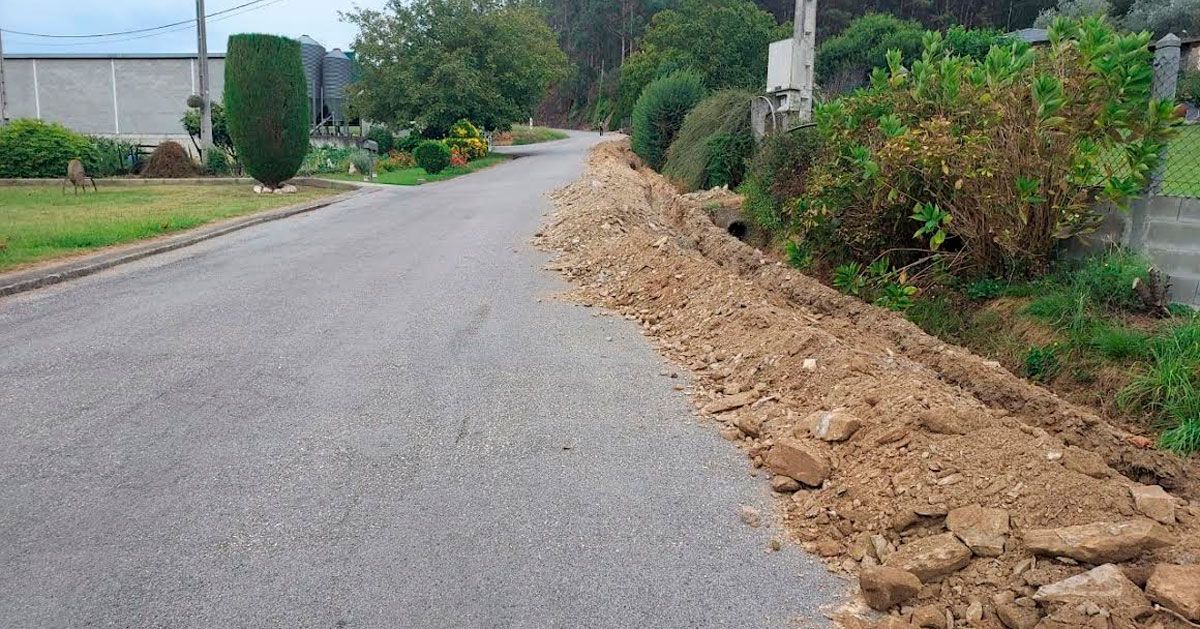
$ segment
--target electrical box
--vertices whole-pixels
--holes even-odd
[[[804,61],[801,56],[801,48],[800,43],[793,39],[786,39],[769,44],[769,59],[767,77],[767,94],[773,94],[788,91],[801,89],[803,78],[803,69]]]

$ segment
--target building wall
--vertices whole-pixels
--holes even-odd
[[[197,59],[184,56],[131,57],[39,57],[17,55],[6,59],[6,75],[10,118],[30,117],[60,123],[82,133],[117,136],[141,141],[146,140],[187,138],[180,121],[187,110],[186,99],[198,89]],[[218,102],[222,96],[224,79],[224,57],[209,59],[211,97]]]

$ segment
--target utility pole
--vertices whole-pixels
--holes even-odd
[[[209,73],[206,34],[205,9],[204,0],[196,0],[198,52],[198,80],[199,94],[201,101],[200,113],[201,133],[201,160],[206,159],[213,143],[209,81]]]
[[[0,126],[6,125],[8,119],[7,108],[6,80],[5,75],[5,68],[3,52],[3,31],[0,31]]]

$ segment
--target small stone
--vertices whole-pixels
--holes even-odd
[[[789,493],[797,491],[801,488],[800,483],[794,479],[787,476],[777,474],[771,478],[771,485],[773,490],[780,493]]]
[[[753,438],[759,438],[762,434],[762,427],[764,422],[764,418],[756,414],[750,413],[744,413],[739,415],[734,419],[733,424],[742,432]]]
[[[953,510],[947,515],[946,525],[975,555],[987,557],[999,557],[1004,551],[1005,545],[1010,529],[1010,520],[1008,512],[1002,509],[986,508],[979,505],[973,505]]]
[[[966,546],[952,533],[946,533],[917,540],[900,547],[884,562],[885,566],[899,568],[913,573],[921,582],[926,583],[955,572],[967,566],[972,558],[971,550]]]
[[[888,567],[874,567],[863,569],[860,573],[859,578],[860,588],[864,598],[870,607],[879,611],[886,611],[914,597],[920,592],[921,582],[916,576],[909,572],[900,569]]]
[[[951,435],[961,435],[966,434],[966,429],[960,425],[959,418],[955,415],[936,412],[932,410],[928,410],[921,413],[920,422],[923,427],[931,433]]]
[[[816,359],[809,358],[803,360],[802,364],[802,368],[807,371],[815,371],[817,367],[817,363]]]
[[[777,538],[772,538],[768,543],[768,550],[775,552],[782,550],[782,541]]]
[[[893,552],[893,547],[883,535],[875,534],[870,536],[871,549],[875,558],[882,562],[887,560]]]
[[[1160,564],[1154,570],[1147,583],[1146,593],[1152,600],[1194,622],[1200,622],[1200,565],[1186,565]]]
[[[863,423],[856,417],[843,410],[834,410],[832,411],[821,411],[811,414],[804,422],[805,429],[814,437],[829,442],[841,442],[847,440],[862,427]]]
[[[1003,625],[1009,629],[1031,629],[1036,626],[1041,619],[1039,612],[1034,608],[1025,607],[1013,603],[999,605],[995,608],[997,616]]]
[[[944,609],[936,605],[924,605],[913,610],[911,623],[923,629],[947,629],[945,611]]]
[[[1038,603],[1078,606],[1090,603],[1097,604],[1108,610],[1119,611],[1130,617],[1138,617],[1149,609],[1149,603],[1140,589],[1124,575],[1120,569],[1113,564],[1104,564],[1084,573],[1040,587],[1033,597]]]
[[[1068,446],[1064,452],[1061,463],[1065,468],[1090,477],[1100,479],[1106,478],[1114,472],[1098,454],[1073,446]]]
[[[289,194],[293,194],[298,192],[297,186],[290,184],[284,184],[280,189],[282,193]]]
[[[1173,497],[1166,493],[1162,487],[1157,485],[1132,485],[1130,489],[1136,510],[1146,516],[1163,524],[1175,524],[1175,505]]]
[[[723,397],[708,404],[701,410],[705,414],[716,414],[736,409],[750,404],[757,400],[758,396],[756,392],[750,391],[735,395]],[[608,340],[612,340],[610,336]]]
[[[977,598],[970,601],[963,618],[971,622],[977,622],[983,619],[983,604]]]
[[[720,427],[719,433],[722,438],[732,442],[740,440],[744,434],[740,430],[733,426],[727,426],[729,425]]]
[[[774,472],[794,479],[810,487],[819,487],[828,477],[831,471],[830,463],[825,457],[813,450],[803,443],[795,439],[783,438],[772,447],[766,458],[766,465]]]
[[[1149,520],[1131,520],[1120,522],[1100,522],[1091,524],[1049,529],[1030,529],[1022,534],[1026,546],[1032,553],[1054,557],[1067,557],[1087,563],[1098,564],[1127,561],[1135,558],[1148,551],[1173,545],[1174,541],[1162,526]]]
[[[845,552],[844,546],[835,540],[825,538],[818,541],[814,547],[815,553],[824,558],[839,556]]]
[[[761,516],[759,511],[751,506],[743,505],[740,509],[740,517],[743,523],[754,528],[758,528],[761,524]]]

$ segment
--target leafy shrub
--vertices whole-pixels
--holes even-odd
[[[1037,382],[1048,383],[1060,372],[1062,365],[1057,353],[1057,347],[1052,345],[1035,346],[1028,349],[1023,360],[1023,370],[1026,377]]]
[[[312,146],[306,154],[299,171],[305,175],[341,173],[347,172],[349,164],[349,158],[353,149],[329,146]]]
[[[785,252],[789,265],[798,270],[804,270],[811,266],[813,262],[813,256],[811,250],[807,247],[793,241],[787,241],[785,244]]]
[[[461,119],[450,127],[450,135],[444,142],[453,151],[457,149],[459,154],[468,161],[486,156],[488,149],[487,143],[484,139],[481,132],[469,120]]]
[[[301,64],[299,42],[285,37],[260,34],[240,34],[230,36],[227,48],[224,95],[227,111],[229,133],[247,173],[267,186],[276,187],[296,174],[304,159],[309,143],[309,115],[306,82]]]
[[[159,144],[154,150],[141,174],[145,177],[152,178],[177,178],[192,177],[198,174],[196,164],[184,148],[178,143],[171,141],[166,141]]]
[[[1177,87],[1177,93],[1176,97],[1179,102],[1187,103],[1200,108],[1200,70],[1187,70],[1180,75]]]
[[[394,148],[395,136],[386,126],[376,125],[370,128],[366,134],[365,139],[376,142],[378,153],[381,155],[386,155]]]
[[[443,142],[430,140],[419,144],[413,155],[417,165],[430,174],[438,174],[450,165],[451,151]]]
[[[738,134],[720,134],[712,136],[706,144],[706,187],[726,186],[735,187],[743,181],[748,162],[754,152],[755,145],[753,136],[747,132]]]
[[[349,163],[354,166],[355,170],[364,176],[368,177],[375,172],[376,158],[375,154],[369,151],[361,149],[357,149],[349,154]]]
[[[766,137],[760,144],[758,152],[752,160],[745,181],[740,190],[745,198],[744,207],[747,214],[755,223],[772,233],[789,233],[794,231],[795,209],[799,199],[805,196],[805,186],[809,170],[820,151],[821,141],[819,134],[809,127],[786,133],[776,133]]]
[[[381,172],[392,172],[415,167],[416,163],[412,156],[404,152],[393,150],[387,157],[378,161],[376,165],[377,170]]]
[[[229,134],[228,125],[228,119],[222,103],[216,102],[210,102],[210,118],[212,125],[212,137],[213,145],[227,154],[229,162],[237,162],[237,152],[232,139]],[[191,139],[198,152],[200,150],[201,124],[199,110],[191,107],[185,114],[181,122]]]
[[[661,170],[665,162],[667,151],[681,128],[688,113],[704,96],[704,89],[700,76],[691,72],[679,72],[649,83],[638,99],[633,112],[632,148],[652,169]]]
[[[983,62],[950,54],[940,33],[927,33],[922,57],[906,68],[898,51],[888,53],[888,68],[874,70],[870,88],[819,106],[814,115],[824,139],[823,152],[805,183],[811,203],[799,208],[797,224],[803,238],[867,261],[887,251],[924,248],[923,259],[944,261],[952,273],[1010,277],[1043,273],[1059,240],[1092,230],[1099,222],[1096,199],[1120,203],[1141,190],[1176,121],[1172,105],[1152,100],[1150,60],[1146,34],[1120,35],[1098,18],[1076,23],[1059,19],[1050,31],[1051,45],[1044,50],[993,46]],[[1106,158],[1121,154],[1123,164]]]
[[[230,173],[230,166],[228,157],[223,151],[219,150],[210,150],[205,157],[205,168],[210,174],[223,175]]]
[[[414,153],[416,149],[424,140],[420,134],[412,131],[408,131],[403,135],[397,135],[393,148],[399,151],[410,154]]]
[[[106,177],[130,174],[139,167],[138,147],[131,143],[100,136],[93,136],[88,139],[92,145],[92,149],[84,160],[85,167],[89,175],[96,177]]]
[[[750,109],[755,93],[749,91],[732,89],[719,91],[699,102],[685,118],[682,126],[668,150],[662,173],[683,191],[693,191],[726,184],[735,185],[741,182],[748,150],[753,148],[750,123]],[[713,181],[713,173],[719,181]]]
[[[0,178],[61,178],[65,176],[68,162],[72,159],[80,159],[86,164],[94,160],[92,143],[84,136],[74,132],[59,124],[30,119],[16,119],[0,127]]]

